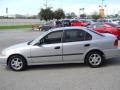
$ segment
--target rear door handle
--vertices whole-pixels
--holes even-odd
[[[53,48],[55,49],[60,49],[60,46],[56,46],[56,47]]]
[[[86,44],[83,46],[88,47],[90,46],[90,44]]]

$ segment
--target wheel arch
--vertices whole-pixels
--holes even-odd
[[[10,55],[7,59],[7,66],[8,64],[9,58],[16,55],[21,56],[23,59],[24,57],[24,59],[26,63],[27,66],[28,64],[26,59],[23,55],[19,54],[14,54]]]
[[[104,52],[98,49],[93,49],[91,50],[90,50],[85,54],[84,61],[86,64],[86,59],[88,54],[92,52],[100,52],[103,56],[105,60],[105,56]]]

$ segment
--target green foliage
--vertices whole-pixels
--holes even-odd
[[[66,16],[66,18],[71,19],[77,17],[77,15],[73,12],[69,13],[67,13]]]
[[[84,19],[86,16],[86,14],[81,14],[80,17]]]
[[[49,8],[44,9],[42,8],[39,14],[40,19],[42,20],[49,21],[47,20],[51,20],[55,17],[53,17],[54,15],[53,10],[52,12],[51,8],[47,7]]]
[[[58,19],[65,18],[65,14],[63,10],[61,9],[56,9],[58,10],[54,11],[54,18],[58,20]]]
[[[12,26],[0,26],[0,30],[7,29],[13,29],[26,28],[31,28],[33,26],[31,25],[14,25]]]
[[[68,13],[67,15],[66,13],[66,18],[71,19],[72,19],[72,17],[70,13]]]
[[[91,16],[92,18],[96,20],[100,18],[100,17],[97,12],[94,12]]]

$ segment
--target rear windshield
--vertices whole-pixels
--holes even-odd
[[[94,30],[90,29],[87,29],[90,31],[100,36],[103,36],[104,38],[104,35]]]
[[[113,27],[118,27],[119,25],[111,23],[104,23],[107,24]]]

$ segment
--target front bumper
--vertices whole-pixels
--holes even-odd
[[[7,56],[3,55],[0,55],[0,64],[1,64],[5,65],[7,62]]]

